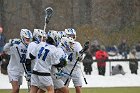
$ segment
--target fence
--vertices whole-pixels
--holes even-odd
[[[126,73],[130,73],[131,75],[129,64],[130,61],[137,61],[138,63],[138,67],[139,69],[140,65],[139,67],[140,63],[139,65],[140,59],[128,59],[130,58],[126,59],[121,57],[123,56],[119,55],[118,56],[110,57],[106,60],[102,60],[100,61],[106,62],[106,74],[104,75],[110,75],[111,77],[112,70],[112,66],[114,66],[118,64],[122,65],[123,68]],[[92,74],[99,74],[97,73],[98,71],[97,66],[97,62],[100,60],[96,60],[94,56],[93,59],[92,70],[93,68]],[[140,70],[138,69],[138,73],[140,73]]]

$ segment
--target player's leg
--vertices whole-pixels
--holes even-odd
[[[64,86],[64,82],[60,79],[55,78],[55,76],[53,74],[52,77],[54,85],[55,93],[68,93],[68,88]]]
[[[38,89],[39,85],[39,80],[37,75],[32,74],[31,77],[31,84],[30,93],[37,93],[37,92],[39,88]]]
[[[46,89],[47,89],[47,93],[54,93],[54,89],[53,86],[47,86]]]
[[[43,93],[43,89],[45,91],[47,91],[47,93],[54,93],[53,81],[51,77],[52,76],[39,76],[39,88],[40,88],[38,92],[39,93]]]
[[[38,89],[37,93],[44,93],[47,92],[41,89]]]
[[[8,71],[8,74],[9,80],[12,86],[12,93],[19,93],[20,86],[22,83],[22,76],[18,75],[21,74],[13,71]]]
[[[11,81],[12,89],[12,93],[19,93],[19,87],[20,89],[18,82],[19,81]]]
[[[82,81],[82,76],[81,72],[79,68],[77,68],[77,69],[73,71],[72,77],[73,85],[74,83],[76,93],[81,93]]]
[[[75,87],[76,93],[81,93],[81,86],[77,86]]]
[[[31,85],[30,92],[31,93],[37,93],[38,89],[38,87],[33,85]]]
[[[47,93],[54,93],[54,88],[51,84],[50,86],[46,85],[48,86],[41,86],[39,90],[38,89],[37,93],[45,93],[47,90]]]
[[[55,93],[69,93],[69,91],[68,87],[64,87],[56,89],[55,88]]]

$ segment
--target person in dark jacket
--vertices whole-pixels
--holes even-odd
[[[120,54],[126,59],[127,59],[127,56],[129,52],[129,47],[127,43],[127,40],[125,39],[124,38],[120,44],[119,43],[118,49]]]
[[[91,75],[92,69],[92,65],[93,61],[91,53],[88,51],[84,54],[86,54],[83,60],[84,71],[86,75]]]
[[[108,58],[108,54],[105,50],[105,47],[103,46],[101,46],[99,50],[97,50],[95,54],[95,59],[96,57],[98,70],[99,75],[103,75],[104,76],[105,75],[106,67],[106,61]]]
[[[0,25],[0,54],[2,54],[3,50],[3,48],[6,42],[6,38],[3,34],[2,31],[3,33],[3,29]]]
[[[132,74],[137,74],[138,66],[138,61],[136,60],[134,59],[137,59],[136,56],[136,50],[134,49],[132,49],[129,54],[129,58],[132,59],[133,59],[135,60],[129,61],[129,67]]]

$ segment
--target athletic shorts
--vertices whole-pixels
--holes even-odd
[[[9,82],[11,83],[13,81],[18,81],[19,85],[22,85],[23,79],[23,73],[15,71],[8,71]]]
[[[75,68],[77,69],[73,70],[71,77],[72,76],[71,78],[75,87],[78,86],[82,86],[82,77],[80,68]],[[71,71],[71,69],[69,68],[64,68],[64,72],[70,73]],[[66,81],[69,77],[70,76],[66,77],[63,77],[61,78],[64,83],[66,82]],[[70,81],[66,84],[69,85]]]
[[[46,90],[46,87],[49,86],[53,86],[53,82],[51,76],[40,76],[33,74],[31,76],[31,85],[37,86],[37,87],[42,89],[45,90]]]
[[[58,89],[64,87],[64,82],[60,79],[53,78],[54,89]]]

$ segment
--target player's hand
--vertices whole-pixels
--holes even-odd
[[[12,46],[15,44],[19,44],[20,43],[20,39],[14,38],[16,39],[10,39],[9,42],[11,45]]]
[[[62,57],[60,59],[60,64],[63,66],[61,67],[65,67],[67,64],[67,59]]]

